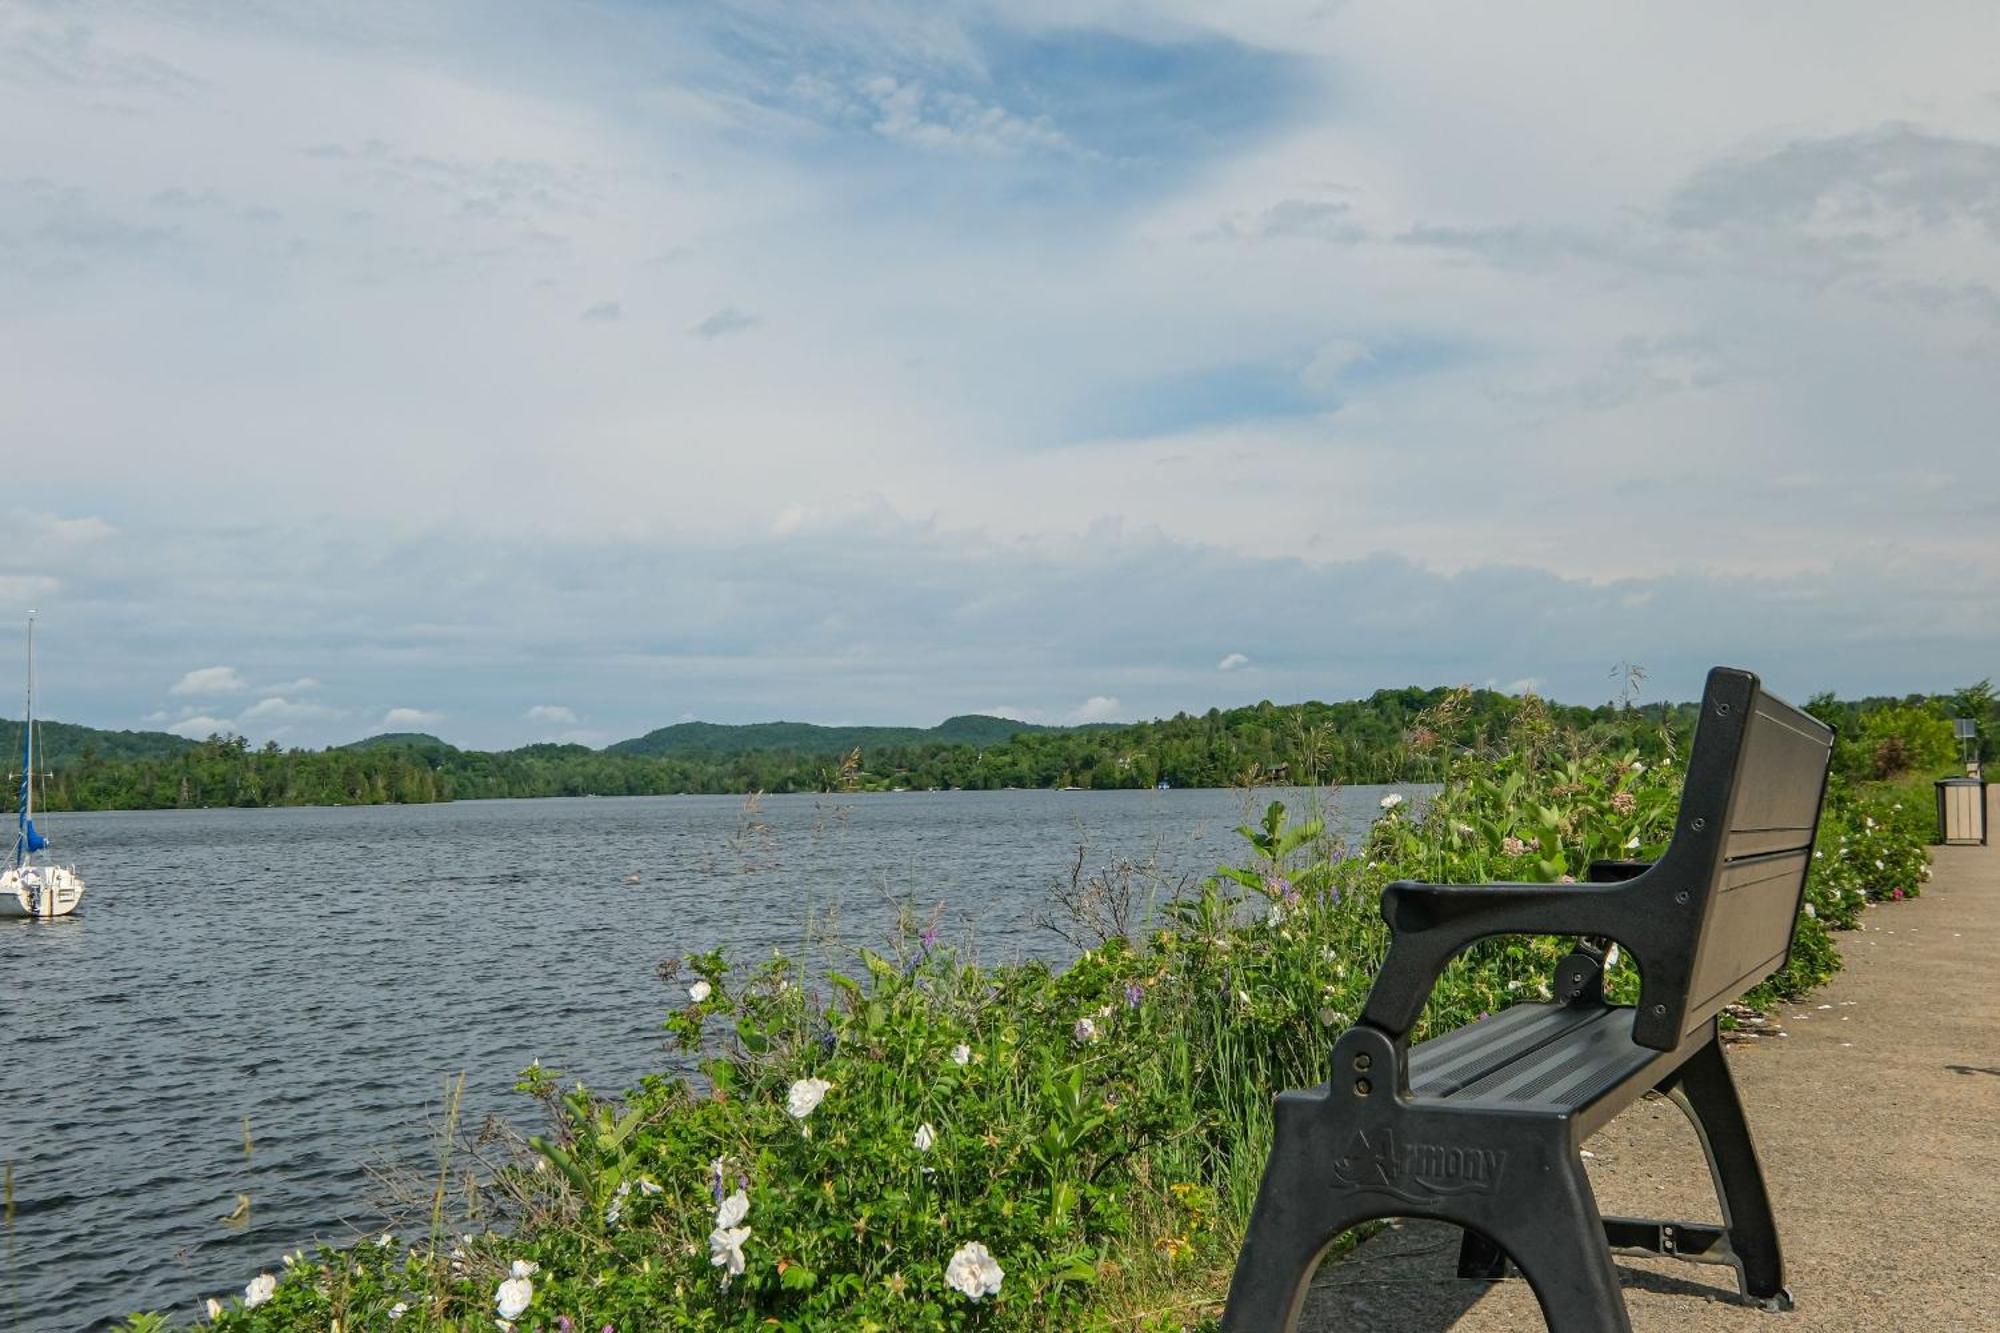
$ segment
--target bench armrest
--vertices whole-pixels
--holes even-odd
[[[1380,912],[1392,931],[1390,948],[1362,1014],[1362,1021],[1402,1039],[1413,1027],[1441,972],[1455,955],[1479,939],[1502,934],[1573,935],[1616,938],[1633,889],[1623,884],[1498,883],[1479,885],[1442,885],[1400,880],[1384,888]]]

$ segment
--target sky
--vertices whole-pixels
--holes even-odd
[[[2000,669],[2000,10],[1989,4],[1231,3],[540,3],[0,2],[0,671],[35,607],[44,716],[319,746],[386,730],[427,730],[464,745],[611,741],[679,720],[928,723],[975,710],[1062,723],[1460,682],[1600,702],[1617,663],[1643,664],[1651,698],[1691,698],[1710,664],[1748,666],[1790,697],[1951,689]]]

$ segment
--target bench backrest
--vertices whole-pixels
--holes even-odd
[[[1633,1026],[1635,1041],[1669,1050],[1762,978],[1785,965],[1811,861],[1830,759],[1832,729],[1764,691],[1754,673],[1718,667],[1708,676],[1673,841],[1660,861],[1644,876],[1654,944],[1639,959],[1647,995]]]

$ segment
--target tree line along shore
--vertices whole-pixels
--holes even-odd
[[[840,728],[784,723],[737,727],[685,723],[601,749],[552,742],[499,751],[464,750],[422,733],[387,735],[319,751],[217,735],[198,742],[163,733],[113,732],[60,723],[38,724],[38,749],[50,765],[38,797],[43,808],[55,811],[422,803],[493,798],[1032,788],[1124,789],[1440,781],[1453,755],[1492,753],[1528,711],[1581,744],[1659,759],[1687,739],[1693,724],[1693,704],[1609,702],[1592,707],[1563,705],[1489,690],[1406,687],[1340,703],[1258,704],[1132,724],[1054,728],[983,717],[955,718],[936,728]],[[1949,719],[1971,715],[1993,735],[1994,691],[1985,680],[1953,694],[1853,700],[1817,695],[1809,707],[1855,742],[1842,748],[1857,777],[1880,779],[1945,770],[1959,755]]]

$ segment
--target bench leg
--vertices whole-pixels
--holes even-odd
[[[1677,1070],[1663,1090],[1679,1104],[1694,1126],[1706,1154],[1730,1242],[1738,1260],[1741,1292],[1773,1309],[1789,1309],[1792,1301],[1784,1285],[1784,1269],[1775,1219],[1746,1118],[1715,1028],[1707,1043]]]
[[[1538,1189],[1518,1200],[1515,1223],[1502,1235],[1506,1250],[1534,1290],[1550,1333],[1630,1333],[1631,1327],[1598,1207],[1580,1160],[1572,1150],[1562,1156]]]
[[[1345,1231],[1376,1216],[1368,1201],[1341,1187],[1330,1170],[1340,1130],[1351,1127],[1351,1121],[1329,1110],[1322,1095],[1287,1092],[1276,1100],[1273,1144],[1233,1276],[1221,1325],[1222,1333],[1291,1333],[1302,1307],[1315,1269],[1327,1249]]]

